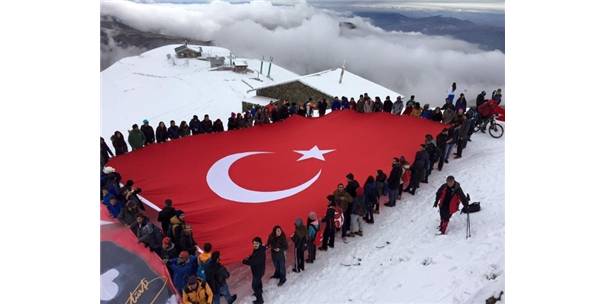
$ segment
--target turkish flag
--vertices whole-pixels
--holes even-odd
[[[369,175],[375,176],[378,168],[389,174],[393,157],[403,155],[411,164],[426,134],[437,135],[444,126],[436,122],[408,116],[397,116],[384,113],[358,113],[351,111],[339,111],[320,118],[306,118],[294,116],[282,122],[226,132],[190,136],[166,143],[156,144],[112,159],[109,165],[117,169],[125,180],[132,179],[142,190],[142,196],[162,208],[164,199],[171,198],[176,209],[184,210],[186,223],[192,225],[195,239],[200,246],[205,242],[211,242],[214,250],[220,250],[225,264],[237,261],[250,254],[252,237],[260,236],[265,242],[274,225],[280,225],[289,236],[294,230],[294,221],[298,216],[305,222],[310,211],[315,211],[319,217],[323,216],[327,205],[326,196],[334,191],[339,183],[346,183],[345,175],[351,172],[362,186]]]

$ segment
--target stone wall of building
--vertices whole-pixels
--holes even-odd
[[[329,96],[310,87],[298,81],[294,81],[287,83],[257,90],[257,96],[262,96],[270,98],[281,99],[287,99],[291,102],[295,102],[298,104],[302,104],[310,98],[315,101],[322,100],[320,99],[325,98],[329,104],[333,97]]]

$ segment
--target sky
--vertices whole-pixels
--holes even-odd
[[[344,64],[349,71],[378,83],[405,96],[414,95],[419,102],[435,105],[442,103],[453,80],[470,101],[484,89],[489,93],[498,88],[504,88],[504,54],[499,51],[483,51],[476,45],[449,37],[423,35],[419,33],[387,32],[370,24],[367,20],[357,17],[343,16],[337,12],[318,9],[304,2],[291,6],[277,6],[268,1],[259,0],[244,4],[233,4],[226,1],[215,1],[208,4],[144,4],[121,0],[102,0],[100,13],[114,16],[128,25],[140,30],[206,41],[212,40],[215,45],[225,47],[233,51],[236,56],[254,58],[272,56],[277,64],[301,75],[338,67]],[[357,27],[353,32],[338,25],[344,21],[354,23]]]

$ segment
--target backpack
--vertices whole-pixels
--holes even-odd
[[[461,212],[464,213],[473,213],[477,212],[481,210],[480,202],[474,202],[466,206],[464,206]]]

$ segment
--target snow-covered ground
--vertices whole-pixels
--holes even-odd
[[[230,113],[242,111],[242,101],[252,99],[256,92],[248,92],[254,87],[279,82],[300,76],[272,63],[270,79],[263,75],[257,75],[261,63],[259,59],[242,58],[236,57],[236,61],[246,61],[253,73],[242,74],[231,71],[218,71],[211,69],[209,62],[196,59],[178,59],[174,57],[174,48],[179,45],[168,45],[148,51],[138,56],[124,58],[101,72],[101,134],[110,145],[110,138],[114,131],[119,130],[127,137],[133,123],[140,126],[145,118],[154,128],[163,120],[168,128],[170,120],[175,120],[177,125],[184,119],[188,124],[193,115],[197,115],[201,121],[204,114],[208,114],[213,121],[220,117],[225,127]],[[222,56],[229,60],[230,50],[219,47],[203,46],[203,57]],[[263,72],[267,76],[268,62],[264,62]],[[198,50],[199,46],[189,45],[193,49]],[[167,58],[167,54],[171,54],[172,58]]]
[[[317,258],[313,264],[307,264],[304,273],[293,273],[288,266],[287,282],[281,287],[276,286],[277,280],[264,280],[264,299],[270,303],[482,303],[493,294],[497,296],[504,288],[504,139],[494,139],[482,133],[473,136],[461,159],[449,161],[442,172],[434,171],[430,177],[429,184],[423,184],[414,197],[406,193],[393,209],[381,205],[381,213],[376,216],[374,226],[363,223],[364,237],[350,238],[346,245],[337,237],[334,248],[327,252],[318,251]],[[436,190],[445,180],[448,175],[453,175],[461,184],[463,190],[471,195],[472,201],[481,201],[481,212],[471,214],[471,238],[466,240],[466,215],[453,215],[446,236],[436,236],[439,219],[438,209],[432,208]],[[238,292],[242,303],[251,303],[253,299],[249,281],[240,281],[232,288]],[[266,268],[266,279],[273,273],[273,267]],[[289,255],[286,262],[292,266],[293,256]],[[340,265],[359,262],[360,266],[347,266]]]

